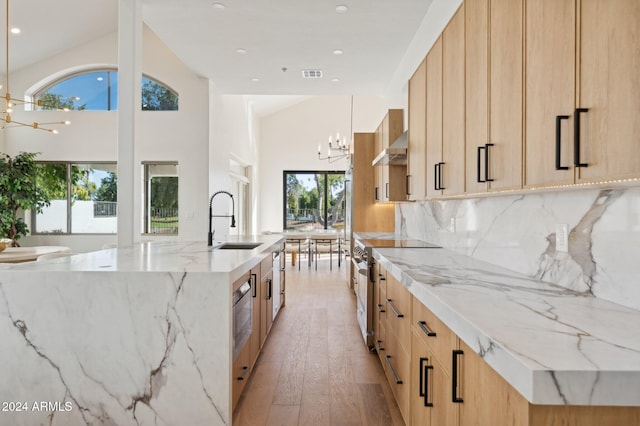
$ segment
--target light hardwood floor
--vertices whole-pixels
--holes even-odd
[[[233,416],[233,425],[257,426],[262,425],[404,425],[398,409],[377,356],[368,351],[360,334],[355,315],[355,295],[347,287],[349,258],[337,269],[335,262],[330,272],[328,257],[319,261],[317,271],[303,262],[301,270],[291,266],[290,256],[287,258],[286,277],[286,307],[281,310]]]

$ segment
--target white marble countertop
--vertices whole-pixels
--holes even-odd
[[[385,268],[530,402],[535,404],[640,406],[640,311],[635,310],[544,282],[444,249],[385,249],[374,249],[374,256]]]
[[[172,240],[141,243],[131,247],[107,249],[39,262],[35,262],[12,265],[13,270],[82,272],[101,271],[128,272],[200,272],[227,273],[242,272],[254,266],[264,258],[265,254],[275,249],[276,246],[284,241],[284,237],[278,234],[252,236],[230,237],[225,241],[214,241],[214,247],[208,247],[205,242],[187,242]],[[253,242],[262,244],[254,249],[232,250],[215,249],[225,242]]]

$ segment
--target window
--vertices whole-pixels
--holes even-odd
[[[237,224],[236,228],[229,228],[229,235],[247,235],[252,232],[249,226],[250,216],[250,185],[251,167],[240,161],[230,158],[230,169],[231,191],[234,195],[236,212],[234,212]]]
[[[283,229],[288,230],[297,230],[304,231],[318,229],[343,229],[345,225],[345,176],[343,171],[284,171],[283,175],[284,179],[284,208]]]
[[[108,111],[117,110],[118,104],[117,92],[118,88],[118,75],[117,70],[94,70],[69,76],[57,81],[35,93],[34,100],[43,102],[43,109],[95,110]],[[166,111],[173,111],[178,110],[178,95],[164,84],[148,77],[143,75],[141,91],[141,110]]]
[[[42,213],[32,216],[31,230],[35,234],[60,234],[105,233],[109,234],[117,232],[117,182],[116,163],[38,163],[37,177],[38,185],[44,188],[52,203],[43,209]]]
[[[178,175],[178,163],[170,162],[172,163],[143,163],[144,189],[144,233],[151,234],[178,234],[178,190],[179,186]]]

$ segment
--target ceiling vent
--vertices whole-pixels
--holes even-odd
[[[322,72],[322,70],[316,69],[308,69],[306,70],[302,70],[303,78],[310,79],[318,79],[323,77]]]

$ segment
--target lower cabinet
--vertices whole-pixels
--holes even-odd
[[[374,310],[377,323],[374,327],[377,352],[400,411],[407,425],[420,426],[539,426],[558,425],[571,426],[640,425],[640,407],[563,406],[555,405],[535,405],[530,403],[438,318],[417,299],[397,280],[382,267],[376,266],[376,306]]]
[[[262,261],[260,267],[261,274],[260,289],[261,294],[260,299],[260,341],[260,347],[262,347],[271,328],[273,321],[273,278],[272,259],[270,255]]]

